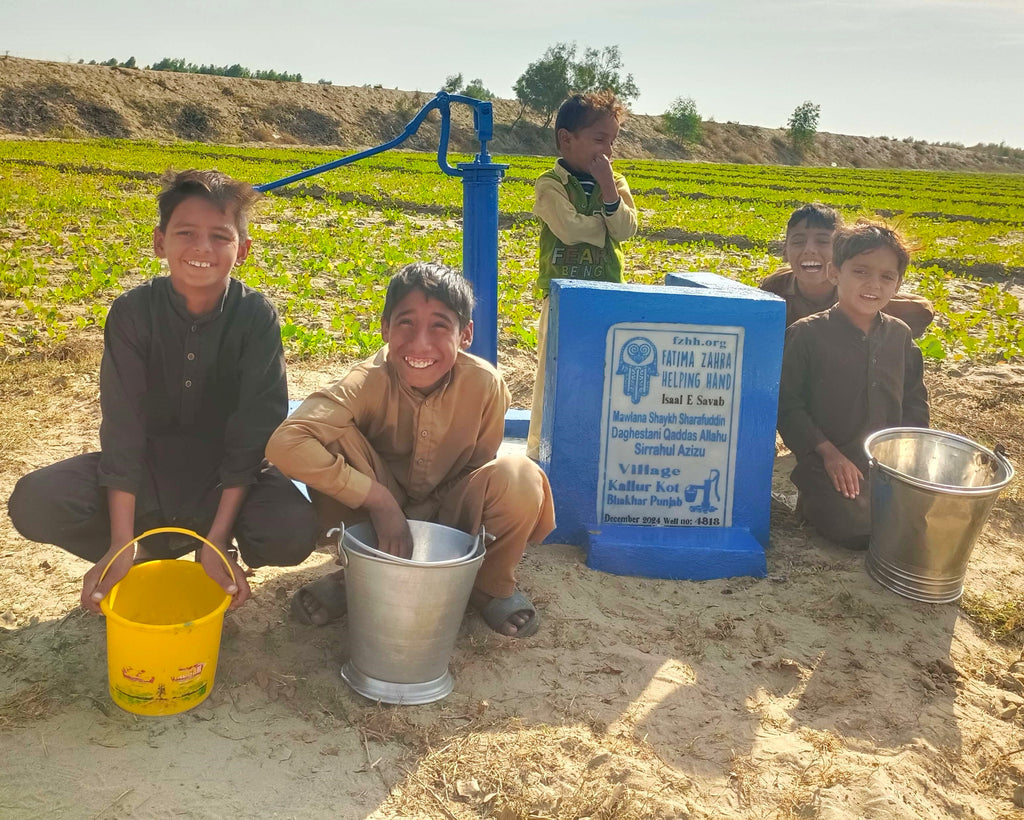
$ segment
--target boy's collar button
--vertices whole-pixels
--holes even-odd
[[[191,331],[194,332],[196,332],[198,326],[195,324],[194,323],[191,327]]]

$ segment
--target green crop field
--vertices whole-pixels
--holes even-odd
[[[629,281],[659,284],[670,271],[711,270],[753,285],[781,264],[777,249],[790,210],[810,200],[835,205],[848,218],[883,216],[909,234],[917,249],[904,287],[926,294],[936,304],[937,322],[920,343],[927,357],[1004,361],[1024,356],[1024,332],[1017,295],[1024,270],[1024,176],[727,165],[623,160],[615,164],[629,179],[640,213],[640,232],[626,247]],[[0,351],[6,358],[57,348],[74,335],[98,336],[110,301],[120,292],[161,271],[151,248],[159,176],[166,168],[214,167],[258,185],[339,157],[337,153],[313,150],[111,141],[67,142],[8,140],[0,142]],[[431,259],[461,265],[461,182],[440,173],[433,155],[392,151],[307,180],[303,185],[266,196],[252,225],[253,253],[236,275],[271,298],[280,311],[286,348],[291,357],[363,355],[381,344],[376,325],[389,272],[408,261]],[[496,157],[510,166],[500,190],[499,304],[501,344],[533,347],[538,306],[531,287],[536,273],[537,225],[530,215],[534,179],[551,165],[550,158]]]

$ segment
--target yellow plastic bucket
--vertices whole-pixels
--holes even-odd
[[[99,605],[106,618],[109,693],[115,704],[132,713],[149,716],[177,714],[198,705],[209,695],[214,682],[224,615],[231,598],[205,571],[200,563],[190,560],[158,560],[135,565]],[[233,577],[233,568],[215,544],[189,530],[171,527],[148,530],[118,551],[114,558],[137,541],[154,534],[172,532],[190,535],[210,546],[217,552]]]

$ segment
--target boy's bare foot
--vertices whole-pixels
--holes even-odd
[[[291,603],[291,611],[294,617],[302,623],[309,625],[322,626],[347,614],[346,593],[344,585],[344,571],[340,570],[301,587],[294,593]]]
[[[535,634],[539,627],[540,617],[532,603],[521,591],[515,590],[512,595],[506,598],[495,598],[474,588],[470,597],[470,604],[478,610],[490,628],[503,635],[522,638]]]

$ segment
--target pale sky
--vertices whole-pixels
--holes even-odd
[[[467,81],[479,77],[496,96],[511,98],[514,80],[553,43],[575,41],[579,48],[619,45],[626,72],[632,73],[642,94],[632,107],[637,113],[661,114],[677,96],[692,97],[704,118],[781,128],[797,105],[808,99],[821,106],[820,131],[963,142],[1002,142],[1024,148],[1024,0],[591,0],[587,3],[537,0],[492,3],[449,0],[291,0],[285,3],[262,0],[0,0],[0,50],[13,56],[66,61],[135,57],[140,67],[170,56],[190,61],[301,73],[306,82],[326,78],[338,85],[378,84],[413,91],[436,92],[449,74],[462,73]]]

